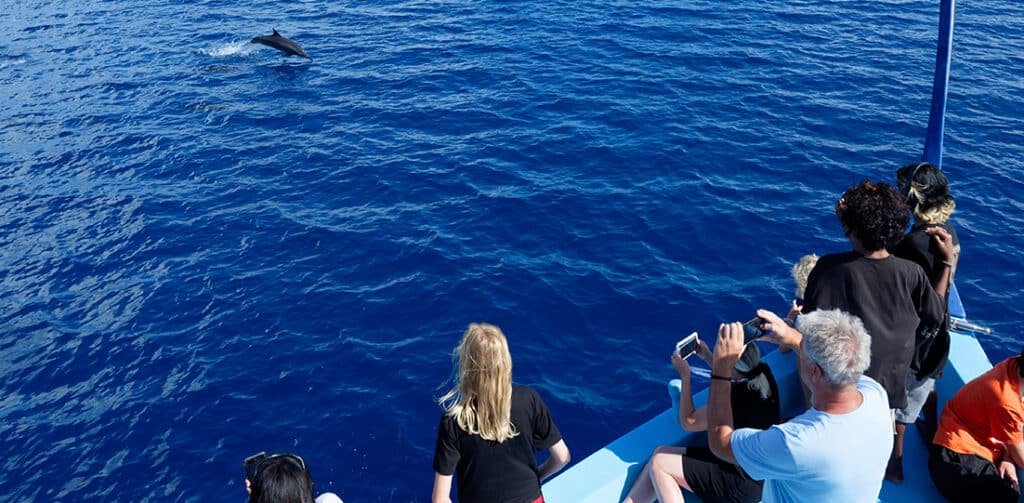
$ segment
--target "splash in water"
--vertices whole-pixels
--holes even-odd
[[[12,66],[20,65],[26,63],[26,59],[18,59],[7,61],[0,61],[0,69]]]
[[[259,48],[248,41],[238,41],[203,50],[202,52],[208,56],[217,57],[246,56],[256,52]]]

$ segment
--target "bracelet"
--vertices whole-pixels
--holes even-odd
[[[732,379],[731,378],[714,374],[711,374],[710,378],[712,379],[710,380],[719,380],[730,381],[731,383]]]
[[[942,260],[942,264],[943,264],[951,268],[953,267],[953,263],[947,260]]]

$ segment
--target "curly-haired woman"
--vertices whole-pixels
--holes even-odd
[[[918,326],[923,325],[930,333],[940,327],[946,308],[922,268],[913,262],[893,256],[889,251],[902,237],[910,218],[910,211],[904,197],[888,184],[865,181],[848,189],[836,204],[835,212],[853,251],[822,256],[808,277],[803,312],[808,313],[818,309],[841,309],[862,319],[872,339],[870,365],[865,374],[879,382],[887,391],[890,408],[899,409],[906,405],[906,380]],[[953,258],[951,236],[942,228],[926,230],[936,243],[947,262]],[[937,286],[942,292],[948,286],[948,268]]]

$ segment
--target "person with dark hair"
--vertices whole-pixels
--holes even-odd
[[[865,374],[879,382],[886,389],[891,407],[902,408],[906,401],[905,380],[914,347],[913,340],[919,324],[932,333],[941,323],[946,312],[942,301],[921,268],[913,262],[893,256],[888,250],[901,238],[910,218],[910,212],[904,198],[888,184],[865,181],[849,188],[837,202],[835,211],[853,251],[822,256],[808,277],[803,312],[808,313],[818,309],[841,309],[860,318],[871,336],[871,363]],[[947,262],[952,258],[951,236],[942,229],[928,229],[929,234]],[[943,292],[948,286],[948,267],[938,285]]]
[[[805,294],[804,314],[820,309],[840,309],[861,319],[871,338],[871,362],[865,374],[878,382],[886,390],[890,409],[901,409],[907,405],[906,380],[919,326],[930,335],[941,325],[945,315],[945,305],[936,290],[944,292],[948,288],[949,268],[953,255],[952,236],[942,228],[930,228],[923,231],[930,236],[941,254],[943,273],[934,286],[920,266],[908,260],[893,256],[889,251],[903,235],[910,218],[910,212],[904,197],[888,184],[865,181],[849,188],[837,202],[835,211],[853,251],[822,256],[809,276]]]
[[[682,497],[682,489],[695,494],[704,502],[756,502],[761,500],[763,481],[755,480],[733,463],[719,459],[706,447],[689,447],[659,446],[637,478],[623,503],[651,503],[656,499],[664,501]],[[756,344],[751,343],[746,346],[730,371],[730,395],[737,427],[765,429],[781,422],[777,384],[769,366],[760,360],[760,353]],[[672,363],[680,377],[679,417],[680,427],[689,432],[707,432],[707,407],[694,408],[692,393],[690,365],[677,352],[673,352]],[[697,357],[712,365],[712,352],[702,341],[698,341]]]
[[[1020,481],[1024,473],[1024,436],[1021,431],[1024,424],[1024,350],[1019,356],[1008,358],[963,386],[945,405],[929,455],[929,470],[933,481],[941,494],[953,503],[981,501],[998,503],[1022,501]]]
[[[325,493],[314,499],[311,475],[303,459],[297,455],[288,453],[280,453],[268,456],[259,461],[252,481],[247,477],[245,481],[250,503],[342,503],[341,499],[333,493]]]
[[[940,169],[932,164],[923,162],[904,165],[896,173],[897,184],[913,213],[914,223],[910,230],[893,248],[893,255],[915,262],[922,267],[937,293],[947,302],[949,289],[942,289],[939,283],[948,270],[949,279],[947,286],[952,284],[960,253],[960,243],[955,229],[949,220],[955,208],[955,202],[949,191],[948,181]],[[907,425],[915,422],[934,387],[935,379],[940,376],[949,356],[950,340],[947,315],[933,337],[929,334],[926,327],[919,327],[915,342],[915,350],[910,363],[910,371],[907,377],[907,406],[895,410],[896,434],[893,457],[886,476],[888,480],[900,483],[903,479],[902,461],[903,437]],[[953,256],[949,263],[943,263],[945,257],[926,230],[932,228],[943,228],[953,239]],[[929,417],[928,435],[934,433],[934,422],[937,418]]]

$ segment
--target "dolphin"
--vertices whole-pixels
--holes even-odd
[[[284,57],[293,56],[298,56],[306,58],[312,61],[312,58],[308,56],[301,46],[292,40],[282,36],[274,28],[272,35],[266,36],[259,36],[252,39],[250,43],[255,43],[264,45],[282,51]]]

